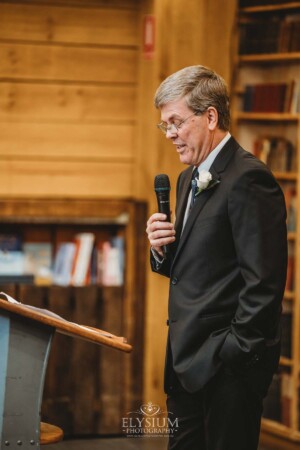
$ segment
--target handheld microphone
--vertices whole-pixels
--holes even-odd
[[[168,175],[164,174],[160,174],[155,177],[154,184],[154,189],[156,194],[158,207],[159,212],[167,215],[166,221],[170,222],[171,218],[170,207],[170,183]],[[164,258],[166,258],[169,252],[169,245],[163,246]]]

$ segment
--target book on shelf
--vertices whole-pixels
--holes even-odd
[[[294,247],[294,243],[289,241],[288,244],[288,257],[287,268],[286,285],[285,287],[286,291],[293,291],[294,289],[294,280],[295,262]]]
[[[47,242],[26,242],[23,244],[24,260],[25,258],[24,266],[24,270],[26,274],[33,274],[34,278],[34,283],[38,285],[50,285],[52,282],[52,247],[51,243]]]
[[[11,234],[1,233],[0,236],[0,251],[6,252],[13,251],[22,251],[22,239],[20,235],[18,234]]]
[[[291,406],[293,395],[293,384],[291,375],[288,373],[282,373],[281,376],[281,421],[285,426],[290,427],[291,425]]]
[[[281,317],[281,356],[287,358],[291,358],[292,354],[292,331],[293,313],[292,304],[288,301],[283,301],[283,311]]]
[[[20,235],[16,234],[0,234],[0,279],[1,283],[18,283],[27,284],[31,283],[40,284],[50,284],[52,280],[51,272],[52,260],[52,249],[50,243],[34,242],[27,242],[23,243]]]
[[[285,199],[287,214],[287,231],[290,232],[296,232],[297,220],[297,196],[296,187],[294,183],[285,183],[282,187]]]
[[[97,276],[98,283],[105,286],[119,286],[123,285],[124,281],[124,241],[123,237],[114,237],[109,241],[101,242],[98,248]]]
[[[292,15],[287,15],[283,20],[281,24],[280,29],[278,45],[278,52],[282,53],[291,52],[296,52],[300,50],[300,14],[294,14]]]
[[[53,269],[53,284],[61,286],[66,286],[70,285],[73,265],[76,247],[75,242],[62,242],[58,247],[55,257]]]
[[[19,276],[25,274],[25,257],[23,251],[15,251],[0,251],[0,275],[6,275],[4,276],[11,275]]]
[[[89,284],[90,278],[91,262],[94,243],[95,239],[95,235],[92,233],[80,233],[75,236],[75,252],[72,270],[71,279],[71,284],[75,286],[83,286]]]
[[[259,137],[254,141],[253,146],[253,154],[270,168],[270,170],[280,172],[289,172],[296,171],[297,166],[297,153],[292,143],[287,139],[283,137],[265,137]]]
[[[293,80],[288,84],[287,93],[286,91],[285,107],[284,112],[295,114],[299,113],[300,111],[300,80]]]
[[[99,250],[98,248],[99,246],[96,242],[93,247],[91,258],[90,277],[90,283],[94,285],[97,285],[98,283],[98,270],[99,262],[98,264],[99,256]]]
[[[298,113],[300,110],[299,94],[300,88],[300,80],[293,80],[281,83],[277,82],[249,84],[245,85],[243,99],[243,111],[246,112],[285,113]]]
[[[119,277],[121,278],[123,284],[124,273],[125,269],[125,245],[124,238],[121,236],[116,236],[111,239],[111,243],[112,247],[117,249],[118,251],[118,264],[120,273]]]
[[[89,284],[90,280],[90,271],[92,254],[95,236],[91,233],[81,233],[76,235],[73,242],[63,242],[59,244],[55,257],[53,271],[53,283],[60,286],[67,286],[71,285],[78,286],[83,286]]]
[[[276,16],[272,16],[267,19],[263,18],[249,18],[240,22],[240,41],[239,53],[242,55],[252,54],[273,53],[277,52],[280,32],[280,26],[281,22],[280,18]]]

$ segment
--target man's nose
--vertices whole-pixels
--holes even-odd
[[[174,138],[177,134],[177,130],[175,126],[173,125],[175,124],[170,125],[167,130],[166,135],[167,138],[170,139]]]

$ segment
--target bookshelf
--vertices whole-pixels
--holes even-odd
[[[81,286],[72,286],[21,284],[16,283],[0,284],[0,290],[4,291],[23,302],[35,306],[49,309],[71,321],[106,330],[126,337],[135,349],[130,355],[118,354],[98,346],[89,346],[83,341],[78,342],[66,336],[56,335],[52,346],[45,383],[42,410],[42,417],[63,428],[66,436],[106,434],[118,434],[122,432],[120,427],[121,419],[127,412],[135,409],[141,404],[143,396],[143,360],[145,277],[146,240],[144,230],[139,224],[146,222],[146,203],[130,199],[39,198],[35,199],[17,198],[0,198],[0,233],[19,233],[24,241],[37,242],[50,242],[54,248],[62,241],[71,239],[77,234],[83,232],[93,233],[97,240],[108,239],[116,235],[124,237],[125,247],[125,266],[124,283],[120,286],[105,286],[97,284],[89,284]]]
[[[282,324],[283,342],[279,370],[275,376],[266,399],[262,424],[263,433],[275,435],[282,438],[300,442],[300,259],[299,212],[297,195],[300,189],[300,63],[300,2],[257,0],[240,0],[238,9],[232,83],[232,131],[242,146],[256,155],[269,165],[285,193],[288,212],[288,232],[289,264],[286,289],[283,302],[283,319]],[[278,154],[279,142],[289,143]],[[287,163],[287,149],[292,155],[293,163]],[[282,159],[274,165],[274,157],[281,155]],[[268,33],[268,23],[274,28]]]

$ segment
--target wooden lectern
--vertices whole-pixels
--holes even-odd
[[[19,450],[40,449],[40,444],[58,441],[62,438],[62,432],[59,428],[40,422],[40,413],[46,369],[53,335],[56,331],[60,333],[117,349],[126,352],[130,352],[132,348],[124,338],[115,336],[105,331],[76,324],[65,320],[49,311],[18,303],[11,303],[0,298],[0,450]]]

